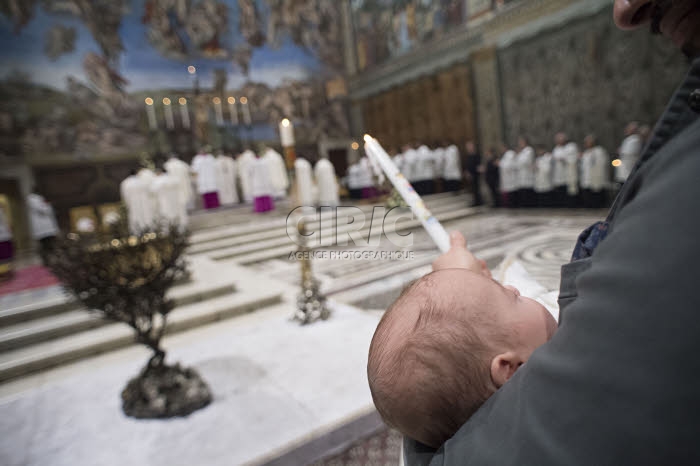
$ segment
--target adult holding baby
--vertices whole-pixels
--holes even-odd
[[[537,465],[581,465],[700,464],[700,443],[696,442],[700,427],[700,334],[700,298],[695,271],[700,260],[700,204],[700,117],[700,2],[693,0],[614,0],[614,18],[621,29],[633,29],[645,24],[671,38],[693,61],[688,74],[659,121],[653,135],[619,195],[606,221],[585,230],[576,246],[572,262],[563,267],[559,301],[561,312],[560,326],[550,341],[539,348],[471,417],[452,437],[436,450],[408,439],[405,443],[406,465]],[[464,246],[458,245],[434,264],[437,269],[455,267],[472,258]]]

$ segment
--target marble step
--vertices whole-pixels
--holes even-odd
[[[248,224],[243,225],[237,224],[215,227],[205,230],[195,231],[190,238],[192,245],[196,244],[220,239],[229,237],[255,234],[267,229],[284,228],[286,224],[287,212],[283,215],[268,219],[258,214],[255,220]],[[443,193],[424,197],[427,206],[431,207],[445,200],[450,200],[461,199],[465,204],[470,197],[467,195],[451,193]],[[359,204],[355,205],[364,211],[371,211],[377,204]]]
[[[175,301],[176,306],[186,305],[218,296],[233,291],[235,287],[235,277],[221,275],[218,269],[218,265],[206,258],[191,258],[190,263],[191,276],[189,280],[173,287],[169,292],[167,296]],[[67,294],[59,294],[48,299],[30,303],[6,309],[0,310],[0,336],[5,327],[17,325],[27,321],[55,316],[70,311],[82,310],[82,306]]]
[[[224,260],[266,249],[278,248],[284,246],[294,245],[293,241],[287,236],[286,230],[281,230],[278,236],[269,240],[259,241],[251,244],[231,245],[233,246],[219,248],[209,253],[208,257],[215,260]],[[458,211],[459,213],[465,209],[458,209],[458,204],[446,204],[437,206],[431,210],[438,219],[446,213]],[[321,235],[330,238],[336,232],[334,222],[329,222],[327,226],[318,231]],[[346,225],[338,227],[337,233],[342,233],[356,230],[354,225]],[[416,220],[401,219],[396,225],[406,225],[421,224]],[[365,237],[370,231],[371,225],[368,220],[363,228],[359,230]]]
[[[195,232],[218,228],[225,225],[238,224],[242,224],[261,219],[260,215],[253,212],[253,208],[252,204],[238,204],[234,206],[228,206],[222,207],[212,210],[199,210],[190,214],[190,229]],[[276,210],[266,215],[282,214],[289,209],[291,204],[289,200],[275,200]]]
[[[248,253],[244,253],[236,256],[229,256],[223,251],[219,254],[213,254],[209,257],[215,260],[225,260],[233,258],[238,264],[245,265],[268,260],[280,258],[287,258],[290,253],[297,250],[297,246],[290,241],[292,240],[287,240],[287,244],[262,250],[252,250]],[[476,215],[482,211],[482,208],[466,208],[443,213],[436,213],[435,216],[439,221],[444,222],[469,216]],[[403,231],[422,227],[418,220],[409,220],[397,224],[396,231]],[[369,226],[359,231],[365,236],[369,231]],[[320,247],[314,247],[315,250]]]
[[[85,330],[102,326],[110,323],[100,317],[100,312],[90,312],[81,308],[76,304],[77,309],[39,318],[32,318],[28,320],[0,328],[0,352],[16,349],[55,338],[66,336]],[[229,294],[235,292],[236,288],[231,282],[219,286],[207,287],[195,293],[184,295],[179,300],[175,300],[176,306],[183,306]]]
[[[80,332],[66,337],[58,338],[11,351],[0,353],[0,382],[94,355],[134,344],[134,334],[131,328],[122,323],[113,323]],[[265,290],[258,288],[254,292],[242,291],[179,307],[172,311],[168,319],[166,334],[171,334],[257,310],[281,302],[282,292],[273,290]]]
[[[286,237],[287,220],[284,221],[274,225],[274,228],[266,229],[262,229],[254,233],[235,236],[222,236],[221,238],[192,244],[187,251],[190,254],[200,254],[218,250],[222,248],[229,247],[233,244],[238,245],[242,245],[275,238]],[[464,207],[467,198],[461,196],[453,198],[445,199],[439,203],[433,202],[427,206],[435,212],[456,208]],[[332,227],[336,221],[331,213],[325,213],[321,222],[321,229],[327,229]],[[357,206],[367,214],[371,214],[376,205]]]

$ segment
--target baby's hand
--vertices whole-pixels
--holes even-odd
[[[491,274],[486,265],[485,261],[477,259],[467,248],[466,238],[459,232],[455,231],[450,234],[451,249],[434,261],[432,265],[433,271],[458,268],[470,270],[476,273],[480,273],[490,278]]]

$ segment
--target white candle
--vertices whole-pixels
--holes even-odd
[[[223,126],[223,112],[221,103],[221,99],[219,97],[215,97],[213,100],[214,105],[215,109],[216,122],[218,126]]]
[[[440,250],[444,253],[448,252],[450,248],[450,239],[448,234],[439,222],[426,207],[423,201],[415,191],[411,185],[401,173],[381,146],[377,140],[368,135],[364,135],[365,147],[368,157],[373,158],[411,209]]]
[[[152,98],[149,97],[145,99],[145,101],[149,126],[151,130],[157,129],[157,123],[155,111],[154,106],[154,102]]]
[[[180,110],[183,128],[188,129],[190,128],[190,122],[188,109],[187,100],[183,97],[182,96],[179,100],[180,106]]]
[[[237,126],[239,124],[238,113],[236,103],[236,99],[233,97],[229,97],[228,100],[229,108],[231,123],[233,126]]]
[[[244,124],[249,126],[252,124],[252,120],[247,98],[243,96],[240,100],[242,107],[243,118]]]
[[[165,120],[167,129],[174,130],[174,119],[170,99],[166,97],[163,99],[164,111]]]
[[[290,120],[285,118],[279,123],[279,128],[281,143],[283,147],[294,147],[295,144],[294,129],[293,125]]]

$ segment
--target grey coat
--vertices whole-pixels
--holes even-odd
[[[405,443],[406,465],[546,466],[605,465],[665,465],[700,464],[700,275],[697,271],[700,267],[700,59],[696,60],[667,108],[639,162],[616,201],[608,217],[607,236],[588,252],[563,267],[560,300],[563,320],[552,340],[534,352],[528,362],[436,453],[407,439]]]

